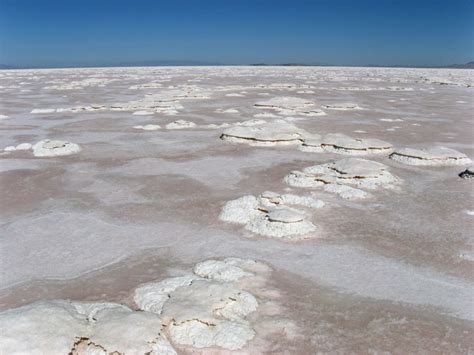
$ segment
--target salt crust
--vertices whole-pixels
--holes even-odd
[[[372,196],[359,188],[363,188],[373,190],[381,187],[390,189],[394,189],[401,181],[388,171],[388,167],[381,163],[358,158],[346,158],[341,160],[331,162],[306,168],[301,171],[293,171],[284,178],[284,182],[291,186],[311,188],[322,188],[327,192],[335,193],[345,199],[362,199]]]
[[[353,138],[339,133],[334,134],[328,134],[323,137],[313,134],[309,137],[306,138],[301,146],[300,145],[298,150],[310,152],[325,152],[350,155],[386,154],[392,153],[392,145],[389,143],[378,139],[364,138]]]
[[[263,336],[278,333],[285,329],[288,338],[293,338],[299,330],[290,319],[282,317],[283,308],[274,298],[279,296],[277,290],[268,289],[264,286],[272,270],[266,265],[250,259],[229,258],[222,260],[208,260],[197,264],[194,268],[195,273],[140,285],[134,292],[134,300],[140,311],[135,311],[121,304],[106,302],[74,302],[62,300],[42,301],[0,313],[0,354],[99,354],[104,355],[113,353],[134,354],[177,354],[168,339],[179,349],[194,348],[237,350],[243,348],[256,334],[251,323],[265,330]],[[248,315],[261,312],[250,320]],[[255,292],[259,299],[254,296],[251,292]],[[258,310],[261,302],[262,310]],[[263,317],[262,324],[259,317]]]
[[[79,153],[81,150],[80,146],[74,143],[68,142],[67,141],[53,140],[46,139],[41,141],[37,143],[32,147],[34,156],[39,157],[47,157],[64,156]]]
[[[297,205],[311,209],[315,209],[323,207],[324,203],[311,197],[288,194],[281,195],[267,190],[258,197],[249,195],[227,202],[220,214],[219,218],[224,221],[234,223],[242,224],[248,230],[254,233],[266,236],[272,237],[293,239],[299,236],[304,236],[317,229],[311,222],[307,220],[307,212],[290,206]]]
[[[304,136],[309,134],[305,131],[298,128],[292,124],[282,121],[275,121],[268,123],[263,123],[256,126],[241,125],[232,127],[225,130],[220,137],[222,140],[239,143],[245,143],[250,145],[259,146],[290,145],[301,144],[304,139]]]
[[[391,154],[390,158],[401,163],[409,165],[438,166],[444,166],[467,165],[471,164],[473,161],[464,154],[453,149],[438,146],[434,146],[423,149],[409,148],[404,148],[398,149]]]
[[[255,107],[263,109],[268,109],[276,111],[278,114],[287,116],[296,115],[313,117],[314,116],[322,116],[327,114],[320,109],[314,108],[315,106],[314,102],[302,98],[294,97],[275,97],[268,100],[255,103]]]
[[[194,122],[182,120],[177,120],[166,125],[166,129],[173,130],[180,129],[193,128],[197,126]]]
[[[132,127],[135,129],[139,129],[147,131],[153,131],[157,130],[161,128],[159,125],[152,124],[148,124],[146,125],[137,125]]]

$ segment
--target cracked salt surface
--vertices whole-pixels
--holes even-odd
[[[100,278],[68,295],[63,287],[84,281],[89,271],[122,264],[121,276],[129,277],[128,258],[144,250],[175,262],[179,271],[203,259],[212,259],[196,265],[194,277],[200,279],[191,294],[209,295],[208,284],[221,291],[237,289],[253,294],[259,304],[256,310],[243,317],[246,322],[231,326],[239,337],[229,342],[224,332],[209,332],[207,322],[186,321],[174,335],[181,343],[192,343],[189,330],[198,331],[203,346],[209,341],[225,345],[243,343],[259,352],[286,352],[291,346],[295,353],[376,351],[469,353],[473,345],[461,335],[470,333],[472,318],[472,217],[472,185],[457,176],[466,169],[444,166],[446,162],[466,162],[473,155],[471,108],[458,102],[471,102],[473,75],[471,71],[375,68],[320,68],[192,67],[188,68],[123,68],[1,71],[3,111],[1,146],[11,151],[1,152],[2,224],[2,267],[0,303],[3,310],[38,300],[50,291],[57,300],[75,297],[101,304]],[[246,279],[259,273],[225,258],[231,255],[265,261],[283,273],[290,272],[296,282],[290,288],[319,296],[321,285],[335,290],[331,300],[300,298],[300,305],[308,311],[295,309],[294,298],[262,302],[258,289],[243,288]],[[399,147],[416,147],[410,158],[434,161],[425,154],[432,147],[446,146],[436,169],[403,165],[387,156],[393,151],[404,153]],[[35,158],[29,145],[46,138],[57,142],[42,148],[59,152],[68,145],[80,143],[80,152],[63,159]],[[99,326],[95,338],[75,339],[67,348],[78,352],[114,349],[106,339],[123,349],[118,338],[98,338]],[[259,203],[227,215],[229,222],[219,221],[228,203],[244,196]],[[348,161],[334,170],[324,165],[342,160],[334,154],[378,154],[369,157],[373,163]],[[305,172],[310,189],[284,184],[281,179],[292,171]],[[265,142],[259,149],[243,144],[223,144],[218,135],[224,130],[237,131],[241,143]],[[134,305],[127,304],[132,313],[121,308],[104,311],[111,320],[135,319]],[[285,133],[297,148],[309,146],[319,154],[311,154],[270,141]],[[292,343],[289,338],[278,342],[278,335],[261,340],[268,329],[305,337]],[[155,332],[149,345],[159,354],[167,346]],[[185,129],[164,129],[171,121],[184,122]],[[302,322],[296,328],[282,318],[290,314]],[[134,127],[161,126],[158,132],[142,132]],[[381,310],[360,308],[361,297]],[[217,316],[223,327],[235,321]],[[323,315],[309,310],[319,306],[327,311]],[[266,318],[270,314],[280,314],[268,324]],[[117,336],[126,330],[114,325]],[[219,287],[220,283],[232,283],[233,287]],[[178,346],[167,332],[170,345]],[[350,135],[364,132],[364,139]],[[169,277],[191,274],[176,272]],[[265,130],[279,125],[285,129]],[[301,223],[314,230],[306,232]]]
[[[37,302],[0,313],[0,352],[5,354],[36,353],[107,354],[111,353],[164,354],[176,354],[175,348],[220,348],[230,350],[243,349],[254,337],[265,338],[254,331],[253,325],[259,326],[258,318],[247,319],[251,313],[257,313],[266,320],[267,331],[273,328],[278,331],[282,323],[293,330],[295,338],[298,327],[289,319],[280,317],[283,309],[274,298],[279,292],[266,285],[272,270],[264,264],[250,259],[228,258],[223,260],[208,260],[195,265],[194,274],[148,283],[135,289],[133,297],[139,309],[135,311],[122,304],[107,302],[88,303],[59,300]],[[245,291],[242,287],[257,292],[259,300],[252,293]],[[260,304],[273,306],[258,310]]]

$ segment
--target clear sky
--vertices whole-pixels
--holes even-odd
[[[264,63],[316,63],[358,65],[370,64],[387,65],[441,65],[474,61],[474,0],[234,0],[0,0],[0,64],[32,66],[110,65],[120,63],[168,60],[214,62],[226,64]]]

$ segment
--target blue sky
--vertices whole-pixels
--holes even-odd
[[[258,63],[317,63],[357,65],[371,64],[388,65],[441,65],[474,61],[474,0],[286,0],[22,0],[0,0],[0,64],[27,66],[59,66],[96,65],[167,60],[214,62],[233,64]]]

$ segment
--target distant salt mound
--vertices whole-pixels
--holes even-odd
[[[163,86],[162,83],[158,82],[149,82],[151,83],[146,83],[133,85],[129,87],[129,90],[138,90],[151,89],[160,88]]]
[[[387,166],[378,162],[357,158],[347,158],[333,162],[314,166],[303,169],[303,171],[294,171],[287,175],[284,180],[288,185],[296,187],[317,188],[322,188],[326,191],[335,193],[346,199],[358,199],[371,196],[359,188],[373,190],[380,187],[387,188],[394,188],[399,181],[399,179],[390,173]]]
[[[184,129],[189,128],[193,128],[197,126],[194,122],[183,120],[177,120],[166,125],[166,129],[171,130]]]
[[[0,120],[4,120],[9,118],[9,116],[7,115],[0,114]]]
[[[32,147],[34,156],[39,157],[46,157],[65,156],[78,153],[82,150],[79,145],[70,142],[57,140],[52,140],[46,139],[48,140],[43,140],[37,143]]]
[[[56,112],[56,109],[33,109],[31,112],[31,114],[47,114]]]
[[[378,139],[362,138],[354,138],[338,133],[336,134],[328,134],[323,137],[314,134],[304,140],[303,144],[299,148],[300,150],[310,152],[327,152],[340,154],[355,155],[382,154],[389,154],[392,150],[392,145],[384,141]]]
[[[324,206],[324,202],[305,196],[305,197],[289,194],[285,194],[281,195],[276,193],[267,191],[256,197],[249,195],[227,202],[222,211],[219,217],[223,221],[245,225],[244,226],[247,230],[260,235],[279,238],[298,239],[317,229],[308,219],[308,212],[294,207],[299,205],[308,209],[316,209]]]
[[[4,148],[4,151],[7,152],[20,151],[24,151],[32,149],[32,144],[28,143],[21,143],[16,146],[8,146]]]
[[[146,125],[137,125],[132,127],[135,129],[139,129],[147,131],[154,131],[159,129],[162,127],[159,125],[152,124],[148,124]]]
[[[407,165],[434,166],[444,166],[467,165],[472,163],[472,160],[462,153],[452,149],[444,147],[435,146],[423,149],[411,148],[402,148],[395,151],[390,155],[391,159]]]
[[[279,122],[272,122],[255,126],[242,125],[229,128],[225,130],[220,137],[222,140],[239,143],[245,143],[250,145],[263,146],[285,145],[300,144],[303,140],[306,133],[304,130],[298,128],[292,124],[285,122],[277,121]]]
[[[310,101],[306,99],[295,97],[275,97],[268,100],[255,103],[256,108],[264,109],[273,110],[277,112],[281,115],[289,116],[293,115],[310,116],[320,116],[325,115],[325,112],[321,110],[313,107],[315,106],[314,102]]]
[[[322,106],[323,108],[333,110],[349,111],[350,110],[362,110],[362,108],[356,104],[352,103],[335,103],[333,104],[327,104]]]
[[[133,115],[153,115],[154,113],[153,111],[145,110],[139,110],[134,112],[133,111]]]

